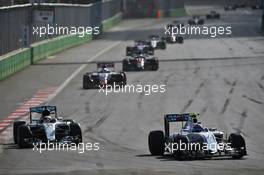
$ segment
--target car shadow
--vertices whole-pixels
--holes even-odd
[[[220,157],[204,158],[194,158],[185,160],[181,160],[177,159],[171,155],[167,154],[166,154],[162,156],[154,156],[150,154],[142,154],[138,155],[135,155],[135,157],[152,157],[157,159],[161,161],[212,161],[229,160],[231,161],[236,160],[244,160],[247,158],[235,159],[231,157]]]

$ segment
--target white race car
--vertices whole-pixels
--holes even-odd
[[[26,121],[15,121],[13,125],[13,133],[14,143],[17,144],[21,148],[29,148],[34,146],[32,145],[36,145],[40,146],[41,143],[56,143],[69,144],[73,143],[78,144],[82,141],[82,132],[79,123],[78,123],[71,119],[63,119],[57,116],[57,110],[56,106],[39,106],[35,107],[30,107],[30,122],[26,124]]]
[[[201,126],[197,119],[198,114],[190,113],[184,114],[166,114],[164,117],[164,131],[150,131],[148,139],[149,150],[152,155],[156,155],[161,156],[167,153],[173,156],[177,159],[183,160],[188,159],[206,158],[219,157],[227,156],[235,158],[241,158],[247,154],[245,141],[241,134],[235,133],[230,134],[228,139],[224,139],[224,132],[220,131],[216,129],[205,128]],[[179,130],[175,132],[176,127],[170,128],[170,123],[178,124],[178,128]]]

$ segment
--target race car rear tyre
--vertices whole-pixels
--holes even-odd
[[[206,15],[207,20],[208,19],[211,19],[211,15]]]
[[[232,148],[239,152],[239,154],[237,155],[232,156],[233,158],[238,159],[242,158],[245,154],[246,156],[246,145],[245,140],[242,136],[241,134],[235,133],[231,133],[229,136],[228,141],[231,145],[230,144],[231,148]]]
[[[129,71],[129,67],[128,62],[127,60],[123,60],[122,65],[122,71]]]
[[[90,82],[90,77],[85,75],[83,77],[83,89],[90,89],[91,88],[90,85],[89,80]]]
[[[184,40],[182,36],[180,36],[176,38],[177,42],[178,43],[183,44]]]
[[[152,68],[153,71],[157,71],[159,68],[159,62],[157,61],[153,64],[155,64]]]
[[[121,73],[123,77],[122,82],[121,86],[122,84],[122,87],[126,85],[127,84],[127,80],[125,72],[121,72]]]
[[[31,144],[26,142],[25,139],[32,139],[32,135],[29,129],[26,125],[22,125],[18,127],[18,133],[17,142],[20,148],[31,148],[34,146]]]
[[[70,124],[70,136],[74,136],[72,137],[76,138],[75,143],[76,144],[82,143],[82,132],[79,124],[74,122]]]
[[[149,134],[148,138],[148,142],[149,150],[151,154],[152,155],[156,156],[160,156],[164,154],[165,144],[165,139],[163,131],[151,131]]]
[[[161,49],[165,50],[166,48],[166,43],[165,42],[161,42]]]
[[[26,122],[24,121],[15,121],[13,124],[13,135],[14,143],[17,144],[18,130],[19,126],[26,124]]]

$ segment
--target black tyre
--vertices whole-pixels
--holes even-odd
[[[84,75],[83,78],[83,89],[90,89],[91,88],[90,83],[90,77],[88,75]]]
[[[180,44],[183,44],[184,40],[182,36],[178,36],[176,39],[176,42]]]
[[[126,56],[132,56],[133,48],[131,47],[127,47],[126,50]]]
[[[129,65],[127,60],[125,58],[122,63],[122,70],[125,71],[129,71]]]
[[[246,145],[245,140],[242,136],[241,134],[235,133],[231,133],[229,136],[228,141],[231,145],[230,144],[231,148],[232,148],[239,154],[232,156],[233,158],[238,159],[242,158],[243,156],[247,154],[246,151]]]
[[[82,142],[82,132],[79,124],[75,122],[74,122],[70,124],[70,136],[73,136],[75,139],[75,144],[83,143]]]
[[[14,143],[17,144],[18,130],[19,126],[24,125],[27,123],[24,121],[15,121],[13,124],[13,135]]]
[[[161,42],[161,49],[165,50],[166,48],[166,43],[165,42]]]
[[[152,155],[156,156],[160,156],[164,154],[165,144],[165,139],[163,131],[151,131],[149,134],[148,138],[148,142],[149,150],[151,154]]]
[[[189,142],[188,138],[186,137],[188,136],[178,135],[174,138],[174,144],[178,144],[177,145],[178,146],[177,150],[175,147],[174,149],[176,149],[176,150],[172,153],[175,158],[179,160],[186,160],[190,158],[189,151],[190,150],[186,149],[184,150],[183,144],[185,144],[186,148],[188,147],[187,146]],[[182,143],[182,147],[181,149],[181,145]],[[175,145],[173,145],[175,146],[177,146]]]
[[[159,68],[159,62],[156,58],[154,64],[152,68],[153,71],[157,71]]]
[[[125,72],[121,72],[122,78],[123,76],[122,80],[122,84],[124,87],[127,83],[127,80]]]
[[[202,19],[200,20],[199,20],[198,24],[203,25],[204,24],[204,20]]]
[[[32,139],[32,135],[29,129],[26,125],[20,125],[18,128],[17,142],[20,148],[32,148],[33,146],[33,145],[27,142],[26,143],[26,139]]]

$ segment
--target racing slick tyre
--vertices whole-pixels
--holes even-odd
[[[231,148],[236,149],[234,150],[238,152],[238,154],[233,156],[231,156],[235,159],[239,159],[243,157],[243,156],[247,154],[246,151],[246,145],[245,140],[242,136],[241,134],[235,133],[231,133],[229,136],[228,141],[231,145],[230,144]]]
[[[152,65],[152,70],[155,71],[157,71],[159,68],[159,62],[156,58],[153,66]]]
[[[17,144],[18,130],[19,126],[26,124],[26,122],[24,121],[15,121],[13,124],[13,135],[14,143]]]
[[[122,63],[122,70],[125,71],[130,71],[129,67],[128,60],[124,59]]]
[[[163,131],[151,131],[149,134],[148,138],[148,142],[149,150],[151,154],[151,155],[158,156],[162,156],[164,154],[165,144],[165,139]]]
[[[206,15],[206,19],[211,19],[212,16],[210,15]]]
[[[198,22],[199,25],[203,25],[204,24],[204,20],[202,19],[201,18]]]
[[[182,36],[178,36],[176,39],[176,42],[182,44],[183,44],[184,40]]]
[[[166,43],[164,42],[160,42],[160,48],[164,50],[166,49]]]
[[[73,136],[75,139],[74,143],[75,141],[75,144],[79,145],[77,144],[82,143],[82,132],[79,124],[75,122],[72,122],[70,125],[70,136]]]
[[[131,47],[126,47],[126,56],[132,56],[133,50],[133,48]]]
[[[32,139],[32,135],[29,129],[26,125],[20,125],[18,128],[17,143],[18,144],[20,148],[31,148],[34,146],[31,144],[26,142],[25,139]]]
[[[126,85],[127,84],[127,80],[125,72],[120,72],[120,73],[122,76],[122,81],[121,85],[122,87]]]
[[[91,89],[91,84],[89,83],[90,81],[90,77],[86,75],[84,75],[83,78],[83,89]]]
[[[178,145],[177,146],[175,149],[175,145],[173,145],[173,150],[172,154],[174,157],[175,158],[179,160],[187,160],[191,157],[189,155],[189,151],[187,147],[187,146],[189,142],[188,138],[186,137],[188,136],[181,135],[177,135],[174,139],[174,144]],[[182,145],[185,145],[185,147],[182,147]],[[183,150],[184,149],[186,150]]]

